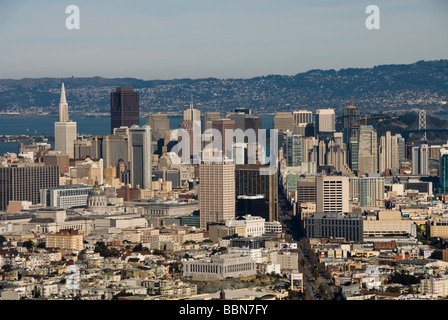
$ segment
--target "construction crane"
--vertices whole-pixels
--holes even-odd
[[[387,117],[384,115],[378,115],[376,116],[368,116],[360,117],[359,120],[359,124],[363,118],[364,120],[364,124],[367,125],[367,119],[383,118]]]

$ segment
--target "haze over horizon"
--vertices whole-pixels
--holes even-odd
[[[67,4],[56,0],[22,1],[3,0],[0,5],[0,42],[3,48],[0,63],[1,79],[88,77],[120,78],[127,77],[147,80],[196,79],[213,77],[221,79],[246,78],[269,75],[293,75],[315,69],[371,68],[378,65],[411,64],[421,60],[430,61],[448,58],[447,21],[445,17],[448,7],[448,2],[441,0],[396,0],[392,1],[340,0],[322,0],[311,2],[304,0],[252,0],[219,2],[214,0],[129,1],[125,3],[114,1],[94,1],[78,0],[73,3],[80,8],[80,30],[68,30],[65,26]],[[365,27],[366,7],[373,4],[380,8],[380,30],[369,30]]]
[[[309,72],[313,70],[318,70],[327,71],[334,70],[337,72],[341,70],[348,69],[367,69],[382,66],[405,65],[411,65],[420,61],[424,61],[426,62],[448,60],[448,59],[436,59],[432,60],[421,60],[408,63],[404,63],[382,64],[370,66],[362,67],[350,67],[350,66],[338,68],[339,69],[331,68],[315,68],[295,73],[289,74],[285,74],[275,73],[260,75],[253,75],[249,77],[216,77],[212,76],[194,77],[187,77],[189,76],[172,78],[162,79],[156,78],[150,79],[128,76],[126,75],[114,77],[105,77],[101,75],[84,76],[82,75],[77,76],[55,77],[46,76],[40,77],[24,77],[15,79],[11,78],[1,78],[0,80],[13,80],[36,79],[58,79],[81,78],[92,78],[115,79],[133,79],[145,81],[166,81],[186,79],[197,80],[212,78],[214,79],[223,80],[239,79],[246,80],[253,78],[268,76],[293,76],[297,74]]]

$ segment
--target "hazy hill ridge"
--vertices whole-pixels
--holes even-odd
[[[142,113],[151,112],[178,112],[188,106],[192,96],[197,107],[203,111],[218,111],[225,112],[236,107],[245,107],[252,108],[254,113],[268,113],[301,109],[335,108],[337,112],[352,99],[361,108],[364,114],[403,111],[418,108],[430,109],[434,112],[444,111],[446,107],[445,103],[448,99],[448,59],[436,61],[421,61],[407,65],[383,65],[370,68],[352,68],[337,70],[312,70],[291,76],[283,75],[271,75],[245,79],[219,79],[215,78],[159,80],[144,80],[132,78],[121,78],[109,79],[100,77],[78,78],[26,78],[18,80],[4,79],[0,81],[0,112],[18,112],[22,114],[34,115],[48,112],[53,116],[57,111],[61,81],[65,83],[70,110],[74,114],[93,114],[109,112],[110,91],[119,86],[132,86],[140,91],[140,104]]]

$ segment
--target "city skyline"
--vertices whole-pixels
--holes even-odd
[[[3,0],[0,6],[0,41],[3,45],[0,77],[39,75],[39,79],[0,79],[0,300],[129,300],[152,301],[165,317],[184,315],[262,315],[272,318],[299,304],[284,304],[278,301],[319,300],[368,300],[377,305],[380,300],[448,300],[448,59],[441,59],[448,52],[446,11],[448,4],[440,0],[377,0],[375,4],[364,0],[252,0],[219,2],[215,0],[78,1],[69,5],[56,0],[22,1]],[[174,79],[163,81],[112,77],[125,75],[153,79]]]
[[[91,3],[81,0],[74,3],[80,8],[80,30],[68,30],[64,24],[69,15],[65,13],[67,5],[50,0],[36,2],[24,1],[19,8],[13,1],[3,1],[0,5],[0,39],[4,45],[0,66],[4,78],[93,76],[114,77],[126,76],[147,79],[202,78],[207,77],[230,78],[245,78],[273,74],[293,74],[318,68],[329,69],[368,67],[384,64],[410,63],[415,61],[447,58],[448,42],[443,40],[448,24],[443,16],[448,4],[440,0],[422,1],[378,1],[374,3],[380,10],[380,30],[368,30],[364,24],[368,16],[365,11],[370,2],[349,0],[335,2],[327,0],[312,4],[306,1],[233,1],[221,3],[200,0],[184,3],[177,1],[158,3],[152,1],[138,4],[138,11],[135,5],[119,5],[102,2]]]

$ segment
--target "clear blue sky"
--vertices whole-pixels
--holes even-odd
[[[338,69],[350,67],[370,67],[381,64],[397,64],[448,58],[448,0],[150,0],[106,1],[102,0],[0,0],[0,78],[47,77],[86,77],[91,76],[114,77],[134,77],[147,80],[158,79],[217,77],[222,78],[244,78],[272,74],[294,74],[312,69]],[[372,4],[380,8],[380,30],[369,30],[365,27],[366,7]],[[65,8],[72,3],[80,8],[80,30],[67,30]]]

